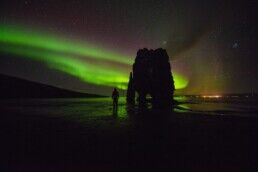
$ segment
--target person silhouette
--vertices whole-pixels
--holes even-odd
[[[119,93],[115,87],[112,93],[113,105],[113,110],[117,110],[118,103]]]

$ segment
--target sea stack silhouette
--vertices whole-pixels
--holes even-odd
[[[139,94],[137,98],[139,107],[146,107],[146,96],[150,94],[151,98],[152,108],[170,108],[173,104],[173,97],[175,88],[174,83],[173,76],[171,72],[171,67],[169,61],[169,57],[165,49],[159,48],[155,50],[145,48],[138,50],[130,77],[128,85],[127,96],[127,102],[131,104],[135,104],[135,93]]]

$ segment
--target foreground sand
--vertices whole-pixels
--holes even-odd
[[[168,169],[178,171],[256,171],[258,165],[257,161],[258,139],[258,122],[257,118],[228,116],[216,116],[160,111],[147,111],[137,114],[133,113],[129,114],[127,121],[122,121],[113,115],[80,123],[74,121],[35,114],[25,114],[10,110],[1,109],[0,122],[1,145],[2,171],[112,171],[167,171]]]

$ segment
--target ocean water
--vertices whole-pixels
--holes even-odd
[[[58,118],[68,118],[66,119],[82,122],[90,120],[97,120],[101,119],[105,120],[114,117],[114,113],[112,107],[112,102],[111,98],[107,97],[108,98],[68,98],[46,99],[12,99],[0,100],[1,107],[8,111],[15,112],[32,115],[44,115],[49,117]],[[230,115],[247,116],[258,117],[258,102],[257,98],[251,97],[236,97],[238,96],[230,97],[217,97],[213,98],[193,97],[188,97],[183,96],[179,97],[175,97],[175,100],[179,102],[173,109],[174,112],[179,113],[187,113],[209,115]],[[127,120],[129,111],[124,97],[119,98],[119,106],[117,111],[115,114],[117,119],[122,121]],[[137,112],[137,107],[133,108],[131,106],[130,112]]]
[[[256,97],[244,96],[238,96],[216,97],[209,98],[205,97],[202,97],[196,96],[198,97],[176,97],[175,99],[182,103],[175,108],[175,111],[182,112],[196,113],[208,115],[228,115],[247,116],[258,117],[258,100]]]

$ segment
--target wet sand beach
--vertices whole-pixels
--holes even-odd
[[[252,115],[246,115],[250,110],[243,115],[234,115],[235,111],[222,109],[212,112],[191,111],[181,108],[170,110],[148,110],[140,111],[132,107],[127,107],[121,99],[117,113],[112,113],[112,106],[106,97],[97,99],[74,99],[16,100],[1,100],[1,108],[0,123],[2,171],[166,171],[170,170],[181,171],[256,171],[257,165],[258,141],[257,137],[258,127],[258,118],[254,116],[257,111],[252,110]]]

